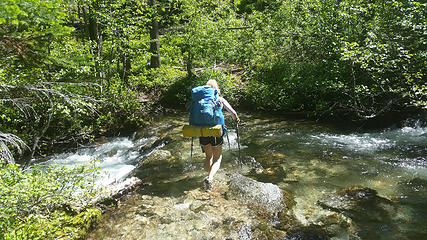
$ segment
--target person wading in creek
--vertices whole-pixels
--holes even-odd
[[[212,189],[212,185],[213,179],[220,167],[221,162],[222,158],[222,152],[223,138],[224,132],[223,135],[219,137],[200,137],[199,140],[206,157],[205,162],[205,169],[209,175],[204,179],[204,186],[207,191],[209,191]],[[215,102],[216,106],[220,108],[216,111],[221,111],[218,115],[222,118],[220,121],[223,126],[224,122],[222,111],[224,109],[230,113],[233,119],[238,122],[240,121],[236,112],[228,102],[227,100],[220,96],[220,90],[217,81],[212,79],[207,81],[206,85],[217,91],[218,96]]]

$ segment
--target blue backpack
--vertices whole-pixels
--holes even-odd
[[[205,126],[224,125],[224,116],[221,108],[218,101],[218,91],[214,89],[209,86],[200,86],[192,88],[192,102],[189,109],[190,113],[190,117],[189,121],[190,125],[199,126]]]

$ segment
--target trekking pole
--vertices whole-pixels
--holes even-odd
[[[191,140],[191,145],[190,158],[191,163],[192,162],[192,158],[193,148],[193,143],[194,137],[192,137]]]
[[[225,132],[227,138],[229,149],[230,151],[231,147],[231,146],[229,138],[228,130],[226,130],[226,134]]]
[[[240,167],[242,168],[241,154],[240,147],[240,140],[238,127],[238,123],[236,120],[236,133],[237,137],[238,151],[238,159],[240,163]]]

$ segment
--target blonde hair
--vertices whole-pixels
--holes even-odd
[[[219,95],[220,93],[220,91],[217,81],[213,79],[211,79],[207,81],[206,85],[212,87],[212,88],[217,90]]]

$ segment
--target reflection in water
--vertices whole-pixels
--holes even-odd
[[[366,132],[347,132],[314,122],[302,120],[290,120],[285,118],[242,114],[243,125],[239,130],[241,141],[241,159],[238,159],[237,133],[232,127],[229,132],[230,145],[225,140],[222,173],[239,171],[262,181],[275,183],[294,194],[296,203],[293,209],[294,214],[298,221],[304,225],[317,226],[328,229],[328,222],[336,221],[338,215],[343,215],[353,227],[345,226],[334,231],[336,239],[360,238],[365,239],[426,239],[427,211],[425,207],[427,196],[427,128],[419,124],[400,128]],[[139,215],[130,209],[138,208],[141,201],[134,200],[141,198],[146,204],[148,196],[153,207],[161,201],[171,201],[176,208],[189,208],[186,203],[176,200],[201,187],[201,181],[204,177],[203,164],[203,156],[196,139],[192,161],[190,161],[190,140],[181,137],[181,126],[186,123],[186,113],[162,117],[149,128],[137,134],[136,139],[130,138],[113,139],[109,142],[71,154],[57,156],[55,161],[67,164],[72,164],[96,158],[101,160],[101,168],[108,172],[110,180],[125,177],[131,172],[142,179],[147,184],[133,200],[128,202],[121,210],[126,218],[134,221]],[[331,197],[343,201],[337,194],[353,186],[361,186],[369,192],[374,191],[376,200],[363,201],[354,209],[348,210],[344,207],[337,212],[325,208]],[[148,157],[156,148],[171,152],[167,160],[153,164],[142,164],[146,161],[156,161]],[[156,226],[166,231],[168,224]],[[159,229],[157,237],[167,234]],[[370,210],[369,217],[362,216]],[[241,160],[245,163],[241,169],[240,165]],[[171,212],[180,210],[170,208]],[[195,223],[188,218],[187,222]],[[148,217],[143,221],[151,221]]]

